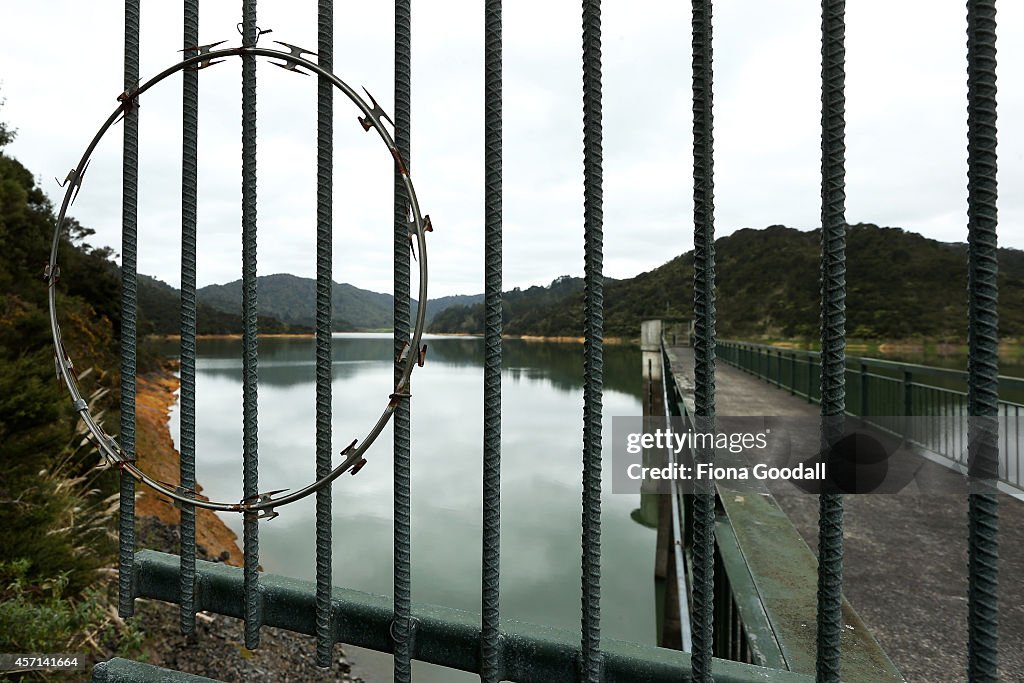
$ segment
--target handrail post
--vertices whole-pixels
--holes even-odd
[[[908,417],[913,415],[912,404],[912,380],[913,378],[911,370],[904,370],[903,375],[903,405],[904,415]]]
[[[913,397],[912,388],[912,372],[908,370],[904,370],[902,383],[904,427],[902,431],[905,438],[912,438],[912,422],[909,418],[913,415],[912,404]]]
[[[869,379],[867,364],[864,362],[860,362],[860,416],[865,418],[869,413],[868,387]]]
[[[789,383],[790,387],[790,395],[796,395],[796,369],[797,365],[796,360],[796,352],[792,351],[790,354],[790,379]]]
[[[814,360],[812,355],[808,352],[807,361],[807,399],[808,403],[813,403],[813,366]]]

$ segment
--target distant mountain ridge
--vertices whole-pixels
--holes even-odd
[[[138,274],[138,304],[140,319],[138,331],[143,335],[152,334],[163,335],[180,333],[180,291],[169,284],[147,275]],[[197,299],[196,313],[198,334],[241,334],[243,325],[240,308],[230,311],[221,310]],[[313,331],[310,326],[286,323],[273,316],[258,315],[258,329],[263,333],[301,333]]]
[[[964,340],[967,327],[966,300],[967,244],[943,243],[897,228],[858,224],[847,227],[847,332],[850,337],[869,339],[904,339],[920,337]],[[719,337],[815,338],[818,334],[820,231],[802,231],[778,225],[762,229],[742,229],[716,241],[716,304]],[[689,251],[652,270],[628,279],[605,282],[605,335],[635,338],[643,319],[665,317],[693,317],[693,252]],[[582,282],[577,278],[562,277],[548,286],[504,293],[504,332],[514,335],[578,336],[582,334]],[[1024,339],[1024,250],[999,249],[999,321],[1001,338]],[[482,333],[483,329],[483,305],[453,306],[434,317],[429,329],[434,332]]]
[[[288,274],[273,274],[257,278],[259,325],[260,332],[309,332],[315,327],[316,280]],[[350,284],[334,282],[332,289],[332,332],[389,329],[393,327],[393,296],[356,287]],[[197,309],[201,334],[241,332],[241,279],[224,284],[208,285],[197,290]],[[175,334],[179,331],[180,309],[180,292],[172,286],[149,276],[140,275],[139,286],[140,307],[147,321],[146,332],[157,334]],[[426,308],[426,321],[452,305],[473,304],[482,301],[483,294],[446,296],[428,300]]]
[[[286,274],[276,274],[257,277],[258,307],[260,312],[286,323],[306,326],[311,328],[315,325],[316,287],[315,279]],[[332,283],[332,331],[353,331],[363,329],[382,329],[391,327],[393,318],[393,299],[391,295],[374,292],[343,283]],[[197,291],[197,300],[220,311],[237,312],[241,310],[242,300],[242,280],[237,280],[226,284],[205,286]]]

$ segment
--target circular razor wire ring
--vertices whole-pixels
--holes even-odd
[[[218,511],[273,513],[273,509],[306,497],[329,484],[361,461],[365,452],[383,430],[401,400],[408,397],[409,379],[413,369],[420,361],[420,345],[425,324],[428,273],[425,232],[430,228],[420,209],[412,181],[394,140],[380,120],[386,115],[370,95],[371,106],[352,88],[335,75],[296,53],[252,46],[202,52],[170,67],[118,98],[121,103],[102,125],[89,144],[69,180],[55,228],[47,270],[49,314],[56,357],[57,372],[68,388],[74,405],[105,460],[172,500]],[[200,68],[218,63],[214,60],[231,56],[249,56],[281,59],[294,66],[300,66],[329,81],[349,98],[364,115],[360,120],[366,130],[372,126],[390,151],[404,182],[412,218],[410,227],[418,248],[419,282],[415,326],[404,357],[395,362],[405,364],[387,405],[361,443],[355,441],[343,451],[344,460],[325,476],[294,492],[276,499],[271,497],[278,491],[232,503],[201,500],[196,494],[154,479],[126,458],[117,441],[96,422],[78,388],[71,361],[62,343],[56,308],[56,283],[59,276],[57,257],[67,211],[74,198],[92,154],[105,133],[118,121],[118,116],[135,107],[139,96],[171,75],[193,66]]]

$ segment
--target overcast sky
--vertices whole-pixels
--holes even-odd
[[[964,241],[966,234],[966,14],[963,0],[859,0],[847,6],[847,219],[902,227],[944,241]],[[811,230],[819,223],[820,5],[809,0],[731,0],[716,3],[714,15],[716,232],[720,236],[742,228],[781,224]],[[648,0],[608,0],[603,9],[605,208],[605,275],[630,278],[692,248],[689,3]],[[582,273],[581,24],[579,2],[516,0],[504,4],[504,255],[506,288],[547,283],[556,276]],[[432,296],[483,291],[483,3],[476,0],[417,0],[413,14],[412,175],[421,204],[436,228],[429,238]],[[123,3],[44,1],[6,4],[0,31],[0,119],[17,130],[17,140],[5,150],[31,169],[57,205],[63,194],[53,177],[64,178],[122,91]],[[259,272],[315,275],[315,81],[259,62]],[[334,279],[379,291],[391,290],[391,160],[378,138],[357,125],[355,108],[339,94],[336,98]],[[235,58],[200,73],[199,279],[201,286],[240,278],[240,60]],[[140,271],[179,284],[181,76],[175,76],[141,98]],[[1024,247],[1024,2],[999,4],[1000,246]],[[393,3],[338,1],[336,5],[335,72],[354,87],[365,86],[392,113]],[[92,243],[120,248],[120,126],[103,139],[71,214],[97,232]],[[142,79],[180,61],[182,25],[178,3],[142,2]],[[274,39],[316,49],[316,2],[262,1],[257,15],[264,46]],[[200,43],[239,44],[240,3],[205,3],[200,19]]]

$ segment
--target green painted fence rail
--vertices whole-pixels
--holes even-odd
[[[771,494],[736,494],[718,486],[715,499],[715,571],[713,652],[715,656],[811,675],[815,673],[816,643],[813,620],[817,604],[815,586],[817,563],[813,553]],[[846,599],[841,600],[842,628],[840,661],[845,681],[898,682],[905,680]],[[693,415],[692,370],[673,362],[672,338],[664,338],[662,349],[662,374],[666,396],[666,415],[690,421]],[[681,494],[676,481],[672,495],[680,498],[684,514],[683,543],[688,566],[692,566],[692,494]]]
[[[578,632],[502,619],[498,647],[499,679],[535,683],[567,683],[579,680],[581,660]],[[481,634],[480,615],[447,607],[412,603],[411,659],[476,673],[481,668]],[[394,652],[392,598],[335,587],[331,594],[331,640],[385,652]],[[602,677],[609,683],[623,682],[676,683],[690,680],[690,658],[687,653],[630,642],[602,639]],[[259,607],[263,624],[314,636],[316,632],[315,583],[262,573]],[[243,617],[243,569],[222,564],[196,561],[195,608],[238,618]],[[135,597],[145,597],[179,603],[179,556],[146,550],[135,554]],[[715,660],[715,680],[724,683],[749,683],[767,681],[778,683],[810,683],[813,677],[725,660]],[[120,661],[106,663],[94,671],[92,682],[116,681],[207,680],[200,678],[160,678],[163,670]],[[131,673],[133,677],[119,677],[122,671]]]
[[[964,464],[967,452],[968,372],[873,358],[846,356],[847,414],[866,418],[874,425],[891,432],[900,433],[913,443],[953,464]],[[820,353],[738,341],[718,341],[717,353],[720,360],[813,403],[820,402]],[[1024,452],[1020,419],[1024,411],[1024,378],[999,376],[999,394],[1009,397],[998,400],[998,414],[1002,419],[999,445],[1000,463],[1000,480],[1014,493],[1024,493]],[[939,420],[904,423],[912,426],[907,434],[897,417],[954,417],[941,425]]]

